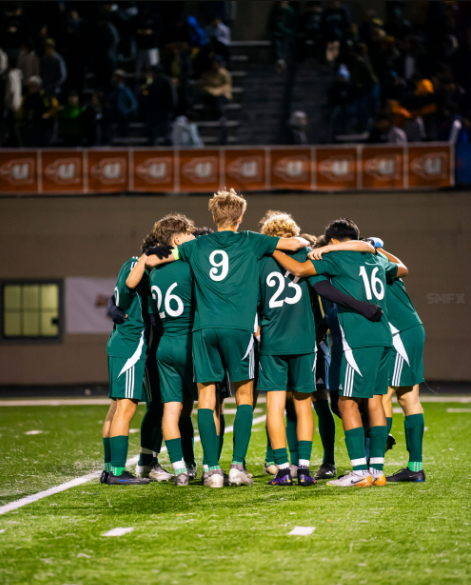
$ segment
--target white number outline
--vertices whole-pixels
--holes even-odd
[[[184,304],[181,298],[176,295],[171,295],[172,291],[176,288],[178,283],[176,282],[170,286],[165,295],[165,300],[163,297],[162,292],[158,286],[154,285],[151,287],[151,291],[153,299],[157,301],[157,304],[160,318],[165,319],[167,314],[172,317],[179,317],[183,313],[184,309]],[[177,310],[171,309],[170,302],[172,299],[176,301],[178,306]],[[163,299],[164,301],[165,311],[160,312],[161,306]]]
[[[225,251],[221,250],[214,250],[209,257],[209,261],[213,268],[209,271],[210,278],[214,281],[218,282],[224,280],[228,274],[229,268],[229,259],[228,255]],[[215,262],[215,255],[222,255],[222,260],[219,264]],[[221,266],[222,270],[220,274],[218,274],[218,270]]]
[[[374,268],[371,275],[371,286],[365,266],[360,267],[360,275],[362,278],[364,283],[366,296],[368,300],[372,300],[374,295],[378,300],[382,300],[385,295],[385,289],[383,284],[381,280],[376,277],[379,267]],[[379,282],[380,289],[379,292],[377,287]]]
[[[302,288],[298,285],[299,277],[296,277],[288,282],[288,287],[296,290],[294,297],[286,297],[285,299],[279,300],[278,299],[285,289],[286,283],[285,279],[288,278],[291,273],[287,271],[284,276],[278,272],[273,272],[268,275],[266,279],[266,284],[271,288],[277,285],[275,279],[278,279],[279,283],[278,289],[270,299],[269,304],[269,308],[280,308],[285,303],[293,305],[299,302],[302,297]]]

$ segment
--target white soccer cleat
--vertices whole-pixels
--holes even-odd
[[[298,466],[291,464],[290,467],[290,474],[292,478],[297,478],[297,474]]]
[[[326,485],[337,487],[370,487],[374,484],[371,476],[367,474],[365,476],[362,472],[358,473],[354,471],[352,471],[342,476],[337,479],[327,482]]]
[[[248,477],[251,479],[253,478],[253,474],[248,470],[245,464],[244,465],[244,469]]]
[[[161,482],[165,482],[169,481],[173,479],[174,475],[166,471],[159,463],[155,463],[152,468],[148,475],[149,479],[153,481]]]
[[[135,470],[135,474],[137,478],[149,478],[149,474],[152,470],[153,466],[152,464],[148,465],[142,465],[137,464]]]
[[[243,465],[237,464],[232,464],[229,473],[229,485],[233,485],[237,486],[244,485],[253,485],[253,480],[245,469]]]
[[[206,473],[204,480],[204,486],[212,488],[224,488],[224,475],[221,469],[216,470],[212,470]]]
[[[279,467],[274,464],[267,465],[265,462],[264,469],[264,474],[269,475],[275,475],[278,473]]]

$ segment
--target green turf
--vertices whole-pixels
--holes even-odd
[[[41,583],[64,585],[125,584],[129,583],[190,584],[248,583],[263,584],[318,583],[333,585],[352,583],[415,584],[471,583],[471,518],[469,458],[471,454],[469,414],[448,414],[446,409],[460,404],[426,404],[425,484],[391,485],[381,488],[338,490],[321,484],[313,488],[270,488],[262,471],[265,443],[263,423],[254,428],[247,463],[256,476],[255,487],[211,490],[196,484],[184,489],[155,484],[130,488],[102,486],[95,481],[50,497],[0,517],[0,584]],[[46,411],[24,408],[2,408],[0,422],[3,446],[2,457],[2,503],[95,469],[100,458],[99,431],[106,407],[57,407]],[[395,415],[393,428],[398,444],[388,456],[386,470],[390,472],[407,463],[401,415]],[[338,424],[338,466],[341,471],[349,465]],[[312,526],[317,529],[308,537],[287,536],[293,526]],[[114,527],[134,527],[134,532],[115,538],[101,535]],[[223,466],[228,467],[232,434],[227,435]],[[27,436],[24,431],[39,428],[50,434]],[[313,461],[319,462],[320,449],[317,437]],[[130,442],[136,452],[137,433]],[[14,481],[20,473],[23,485]]]

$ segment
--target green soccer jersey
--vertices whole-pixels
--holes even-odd
[[[259,273],[258,262],[264,255],[273,253],[280,239],[248,231],[239,232],[224,231],[198,237],[178,247],[180,259],[190,264],[195,280],[196,311],[193,331],[209,328],[234,329],[244,330],[253,332],[255,322],[259,289]]]
[[[194,293],[194,278],[189,264],[182,262],[172,262],[150,272],[150,283],[152,296],[157,303],[159,313],[162,323],[164,335],[172,337],[191,334],[193,326],[195,308]]]
[[[392,347],[392,338],[387,316],[386,293],[386,271],[391,263],[383,256],[366,253],[343,251],[335,252],[335,251],[323,256],[323,260],[313,260],[313,264],[318,274],[328,276],[335,287],[356,299],[380,306],[384,312],[381,321],[376,323],[371,322],[361,315],[345,307],[338,305],[338,312],[342,335],[344,349],[349,349],[365,347]]]
[[[259,321],[261,329],[261,345],[260,354],[273,355],[310,354],[316,350],[315,322],[314,318],[310,287],[306,279],[296,277],[281,267],[272,256],[262,258],[259,264],[260,280]],[[289,255],[299,262],[306,262],[308,249],[305,248]]]
[[[132,290],[127,287],[126,279],[138,261],[138,257],[131,257],[121,268],[114,292],[116,305],[125,312],[126,318],[123,324],[114,324],[113,329],[107,343],[107,353],[109,357],[131,358],[135,361],[146,358],[147,342],[145,332],[149,321],[148,314],[158,312],[150,295],[149,278],[146,273],[136,289]]]
[[[393,263],[389,263],[389,267],[386,275],[387,279],[386,296],[388,311],[388,316],[393,333],[411,328],[418,325],[423,325],[406,290],[403,280],[396,277],[397,271],[397,265]]]

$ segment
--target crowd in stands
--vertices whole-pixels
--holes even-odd
[[[471,2],[384,2],[386,13],[382,20],[374,9],[367,9],[361,22],[353,22],[347,3],[336,1],[325,2],[315,1],[304,3],[281,1],[275,3],[270,18],[270,30],[278,71],[282,72],[300,60],[312,57],[335,72],[335,79],[327,97],[331,115],[329,142],[349,140],[399,144],[429,140],[468,142],[471,122]],[[291,121],[295,144],[301,136]],[[406,17],[411,8],[416,11],[413,18]]]
[[[0,4],[0,114],[0,144],[5,147],[88,146],[110,145],[116,137],[127,138],[132,122],[143,122],[149,145],[202,146],[192,107],[198,102],[203,105],[202,119],[219,121],[224,125],[226,107],[232,96],[232,78],[225,66],[230,60],[231,25],[225,2],[201,2],[198,17],[185,15],[185,2],[102,2],[58,1],[8,2]]]

